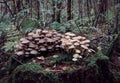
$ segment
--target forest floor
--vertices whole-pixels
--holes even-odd
[[[83,35],[87,37],[87,38],[91,40],[91,46],[94,50],[98,51],[97,50],[98,47],[102,48],[102,50],[106,53],[105,49],[108,50],[109,48],[112,49],[112,50],[109,56],[109,63],[110,61],[109,67],[114,73],[118,73],[120,76],[120,38],[114,43],[113,48],[110,48],[111,43],[109,42],[113,42],[113,39],[110,39],[111,34],[107,34],[105,25],[99,25],[98,27],[101,32],[92,31],[88,32],[90,34],[82,33],[82,35]],[[68,71],[68,72],[72,71],[77,70],[80,68],[83,68],[86,63],[82,62],[81,64],[80,62],[81,65],[78,64],[80,63],[74,63],[74,65],[71,61],[65,62],[65,61],[60,59],[56,59],[56,58],[61,56],[58,55],[60,54],[50,54],[53,56],[45,57],[36,57],[29,60],[28,61],[27,63],[33,62],[38,64],[42,66],[45,70],[47,72],[53,72],[57,74],[60,72],[64,72]],[[0,77],[0,79],[6,78],[10,76],[12,74],[13,70],[8,70],[9,68],[7,70],[8,64],[10,61],[11,54],[15,53],[13,51],[9,52],[7,52],[7,53],[2,50],[0,50],[0,74],[1,72]],[[2,40],[0,44],[0,47],[1,49],[3,45],[4,47],[4,42],[6,42],[5,36],[4,36],[0,38],[0,40]],[[18,61],[20,60],[17,59],[13,59],[20,64],[24,64]],[[66,59],[62,57],[63,56],[60,58]],[[97,44],[99,43],[100,45]]]

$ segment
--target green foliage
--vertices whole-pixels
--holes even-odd
[[[28,64],[24,64],[17,67],[14,71],[14,73],[17,73],[21,71],[22,72],[29,71],[34,72],[38,72],[38,73],[42,71],[43,69],[40,65],[33,63],[26,63]]]
[[[28,64],[24,64],[17,67],[14,71],[12,75],[12,83],[20,82],[24,82],[25,80],[29,80],[33,82],[49,83],[61,83],[59,79],[57,78],[55,74],[50,72],[46,72],[40,65],[33,63],[26,63]],[[17,76],[19,74],[23,77],[18,78]]]
[[[9,25],[6,29],[5,27],[5,31],[7,34],[7,42],[5,42],[5,44],[2,49],[3,49],[7,52],[8,51],[13,51],[14,50],[14,46],[18,43],[20,38],[19,33],[20,35],[19,31],[17,31],[15,27],[11,25]]]
[[[102,51],[100,50],[95,54],[96,55],[88,59],[88,63],[87,66],[90,67],[88,66],[92,66],[96,65],[96,61],[99,59],[104,60],[108,60],[110,58],[108,56],[104,55]]]

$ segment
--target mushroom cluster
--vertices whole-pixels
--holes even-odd
[[[27,57],[30,55],[39,55],[43,53],[56,51],[60,51],[60,49],[62,49],[68,53],[73,53],[73,59],[71,60],[76,61],[84,56],[81,55],[83,55],[85,51],[92,52],[93,50],[89,48],[89,46],[90,40],[86,39],[86,38],[81,36],[77,36],[76,34],[69,32],[68,32],[63,35],[59,33],[58,33],[54,30],[44,30],[38,29],[34,32],[32,32],[28,33],[26,37],[20,39],[20,43],[15,46],[16,47],[15,54],[19,56],[24,55]]]
[[[69,32],[65,33],[64,38],[61,39],[62,43],[62,48],[65,48],[63,49],[69,53],[75,53],[73,55],[73,59],[71,60],[76,61],[80,58],[82,58],[82,54],[83,55],[85,50],[89,52],[92,52],[93,50],[89,48],[89,46],[90,40],[89,40],[84,37],[75,35],[74,33]]]
[[[60,47],[62,42],[61,41],[61,37],[62,39],[63,35],[58,33],[54,30],[44,30],[38,29],[34,32],[31,32],[27,34],[27,37],[23,38],[20,39],[20,43],[15,46],[16,50],[15,49],[15,54],[21,56],[21,55],[25,55],[27,57],[30,55],[38,55],[42,53],[45,53],[46,51],[50,52],[52,51],[59,50]]]

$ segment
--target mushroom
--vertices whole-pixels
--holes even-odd
[[[30,33],[28,33],[29,38],[30,37],[33,37],[34,33],[32,32]]]
[[[78,54],[74,54],[73,57],[77,59],[77,57],[78,59],[80,55]]]
[[[18,51],[15,53],[19,56],[24,55],[24,51]]]
[[[77,46],[81,45],[77,42],[73,44],[75,45],[73,46]]]
[[[83,45],[80,46],[85,49],[89,49],[87,46]]]
[[[35,34],[34,33],[33,38],[39,38],[40,37],[39,34]]]
[[[37,46],[35,44],[31,43],[29,43],[29,47],[31,48],[35,48]]]
[[[65,35],[73,37],[75,36],[75,34],[70,32],[66,32],[68,33],[65,33]]]
[[[21,42],[27,39],[25,38],[21,38],[20,40]]]
[[[45,41],[46,40],[42,39],[41,40],[40,39],[38,43],[41,44],[45,43]]]
[[[77,59],[75,58],[73,58],[72,61],[77,61]]]
[[[79,43],[82,44],[90,43],[90,40],[86,40],[81,42]]]
[[[82,52],[78,49],[77,50],[76,48],[75,53],[79,53],[78,54]]]
[[[15,47],[15,48],[22,49],[22,47],[23,49],[22,44],[17,44]]]
[[[48,50],[44,47],[43,47],[38,51],[45,51]]]
[[[35,55],[39,53],[35,50],[31,50],[33,51],[30,51],[30,55],[31,54]]]
[[[46,59],[42,56],[36,58],[39,60],[44,60]]]
[[[28,44],[30,41],[26,39],[23,39],[21,43],[24,44]]]
[[[43,30],[42,33],[46,34],[50,31],[45,30]]]

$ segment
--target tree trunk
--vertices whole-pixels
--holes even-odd
[[[58,2],[57,5],[58,10],[57,13],[56,18],[57,22],[61,23],[60,22],[60,18],[61,12],[61,7],[62,3],[60,2]]]
[[[68,17],[67,15],[67,20],[71,20],[71,15],[72,17],[71,12],[71,0],[67,0],[67,13]]]
[[[55,10],[56,12],[55,7],[55,2],[56,1],[52,0],[53,11],[52,18],[52,22],[56,21],[55,20],[56,14]]]

